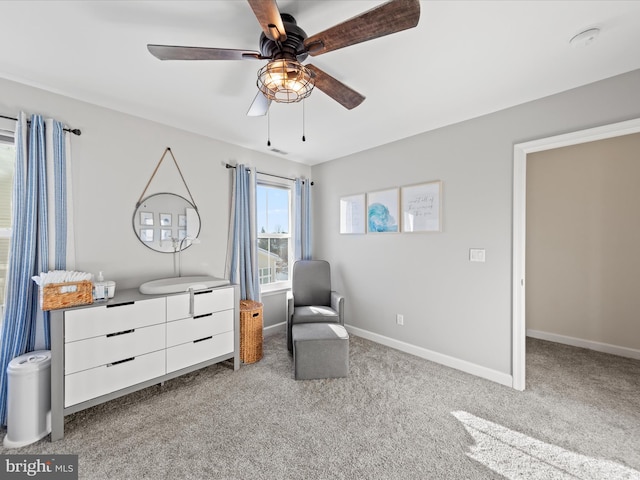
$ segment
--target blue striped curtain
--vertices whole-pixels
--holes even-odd
[[[302,180],[296,177],[295,182],[294,215],[294,228],[295,256],[296,260],[308,260],[312,258],[311,251],[311,224],[310,215],[311,209],[310,180]]]
[[[231,248],[230,279],[231,283],[240,284],[241,299],[260,301],[260,293],[257,259],[257,232],[256,209],[256,172],[248,169],[240,163],[234,170],[234,186],[232,198],[232,209]]]
[[[8,268],[5,313],[0,341],[0,424],[6,425],[7,389],[6,369],[12,359],[38,347],[38,336],[43,337],[41,342],[46,349],[50,349],[49,314],[38,309],[38,289],[31,277],[53,268],[66,269],[68,251],[67,186],[69,176],[66,140],[62,124],[53,120],[44,121],[40,115],[32,115],[29,128],[25,114],[21,112],[17,122],[15,135],[16,155],[13,200],[13,229],[10,246],[10,259]],[[50,240],[50,232],[55,232],[54,239]]]

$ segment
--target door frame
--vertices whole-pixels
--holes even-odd
[[[525,317],[526,281],[525,269],[526,255],[526,177],[527,155],[531,153],[621,136],[640,132],[640,118],[535,140],[514,145],[513,195],[512,284],[512,387],[517,390],[525,390],[526,376],[525,366],[526,352],[526,321]]]

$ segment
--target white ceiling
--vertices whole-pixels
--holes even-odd
[[[640,1],[421,1],[421,20],[416,28],[335,51],[307,60],[366,96],[365,102],[350,112],[317,89],[305,103],[306,142],[302,142],[302,104],[272,104],[270,116],[271,147],[267,147],[267,117],[246,117],[246,113],[256,93],[256,73],[265,61],[160,61],[147,52],[146,43],[259,50],[258,40],[261,29],[247,2],[240,1],[3,1],[0,10],[0,76],[20,82],[273,155],[272,147],[288,153],[283,158],[313,165],[427,131],[640,68]],[[313,1],[279,0],[279,11],[292,14],[310,36],[384,2],[367,0]],[[588,47],[572,48],[568,41],[576,34],[594,25],[602,29],[599,38]]]

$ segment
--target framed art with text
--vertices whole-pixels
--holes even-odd
[[[441,232],[441,205],[442,181],[433,181],[426,183],[402,187],[401,192],[402,226],[402,232]]]

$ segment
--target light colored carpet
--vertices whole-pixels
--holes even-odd
[[[527,343],[527,391],[521,392],[352,336],[350,342],[350,376],[346,379],[295,381],[283,333],[265,338],[263,360],[234,372],[228,365],[218,365],[66,417],[65,439],[51,444],[48,438],[24,448],[0,453],[49,454],[78,454],[81,479],[397,479],[427,479],[640,478],[640,361],[529,339]]]

